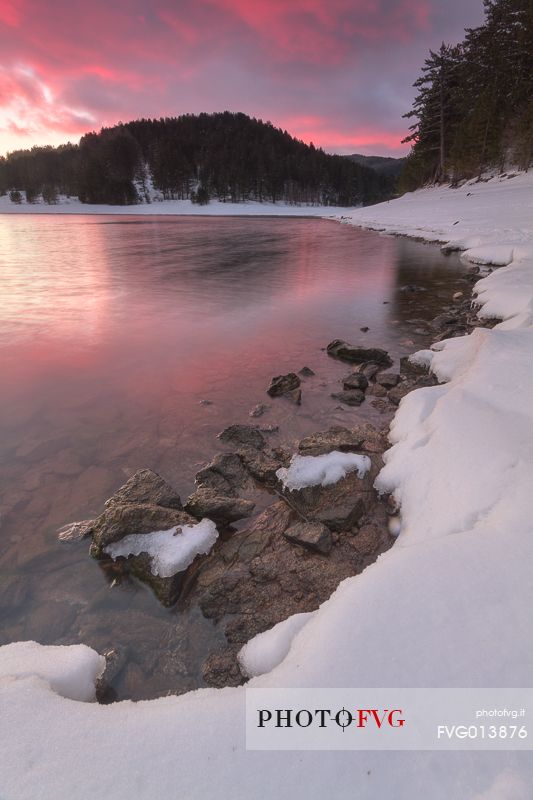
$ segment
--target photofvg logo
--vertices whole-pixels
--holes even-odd
[[[355,725],[359,728],[364,728],[370,725],[375,725],[379,729],[387,725],[394,728],[404,726],[404,721],[402,709],[363,709],[349,710],[344,707],[336,712],[329,709],[315,709],[311,710],[306,708],[297,710],[289,709],[258,709],[258,727],[263,728],[269,725],[279,728],[286,727],[290,728],[294,726],[306,728],[314,724],[324,729],[329,725],[336,725],[343,731],[351,725]]]
[[[533,743],[528,731],[528,714],[533,713],[533,689],[266,689],[246,688],[246,733],[247,749],[283,750],[454,750],[533,749]]]

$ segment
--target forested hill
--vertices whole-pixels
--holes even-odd
[[[204,204],[213,198],[234,202],[250,200],[349,206],[378,201],[392,195],[392,179],[340,156],[329,155],[311,145],[307,145],[272,125],[239,113],[225,112],[154,120],[143,119],[85,135],[78,145],[34,148],[11,153],[0,160],[0,192],[9,192],[15,201],[20,200],[23,192],[30,202],[42,196],[45,202],[55,202],[59,195],[77,196],[83,203],[131,204],[155,199],[189,199]]]
[[[466,30],[464,40],[456,45],[443,44],[438,52],[430,53],[415,84],[417,95],[412,109],[406,116],[414,120],[408,139],[413,145],[402,179],[401,188],[408,190],[430,181],[456,180],[475,176],[492,167],[503,169],[510,165],[526,169],[533,161],[533,0],[484,0],[485,19],[480,27]]]
[[[400,158],[376,156],[370,156],[359,154],[350,154],[345,157],[357,163],[370,168],[382,174],[384,174],[392,178],[399,176],[403,169],[405,162],[405,158]]]

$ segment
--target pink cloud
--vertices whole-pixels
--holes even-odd
[[[445,10],[440,0],[112,0],[53,0],[0,0],[0,48],[3,66],[0,75],[0,151],[15,144],[17,131],[35,131],[40,143],[46,140],[46,130],[55,142],[63,129],[65,139],[93,128],[131,118],[227,109],[238,110],[279,123],[300,137],[328,147],[343,148],[364,141],[390,147],[404,133],[400,114],[409,107],[412,82],[429,46],[435,46],[448,31],[460,35],[463,24],[472,24],[477,20],[465,16],[465,7],[480,9],[480,0],[448,0]]]

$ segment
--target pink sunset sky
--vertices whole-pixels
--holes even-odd
[[[413,94],[412,85],[429,47],[437,48],[442,40],[453,42],[461,38],[464,27],[478,25],[482,18],[482,0],[151,0],[0,0],[0,153],[36,145],[76,141],[85,132],[130,119],[227,110],[242,111],[287,129],[291,133],[330,152],[402,155],[406,148],[400,144],[407,127],[401,115],[409,109]]]

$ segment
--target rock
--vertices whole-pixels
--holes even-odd
[[[326,431],[318,432],[306,437],[299,442],[298,449],[301,455],[322,455],[336,450],[342,452],[382,452],[387,446],[386,436],[382,435],[376,428],[369,423],[364,423],[351,429],[339,426],[335,426]]]
[[[352,389],[354,390],[349,390],[338,393],[333,393],[331,396],[336,399],[345,404],[351,406],[358,406],[362,404],[365,399],[365,395],[363,391],[359,389]]]
[[[463,298],[464,294],[462,291],[458,291],[453,294],[452,298],[454,302],[457,301],[461,300]]]
[[[270,425],[265,425],[260,427],[259,430],[263,433],[271,434],[279,431],[279,426],[274,424],[268,424]]]
[[[256,405],[250,412],[249,416],[255,418],[262,416],[268,409],[268,405],[260,403],[262,404],[260,404]]]
[[[239,453],[247,470],[251,476],[261,483],[271,484],[273,485],[277,483],[276,473],[279,468],[287,465],[290,458],[289,454],[281,458],[273,452],[268,453],[250,448],[242,448]]]
[[[310,368],[306,366],[303,367],[303,368],[299,370],[299,375],[306,377],[311,377],[315,375],[315,372]]]
[[[410,361],[409,357],[405,356],[400,359],[400,371],[402,375],[409,376],[415,376],[427,374],[427,368],[424,366]]]
[[[443,312],[436,316],[431,322],[431,327],[435,330],[441,330],[446,328],[447,326],[456,325],[458,322],[457,313]]]
[[[217,688],[221,688],[229,686],[235,687],[243,684],[245,679],[240,670],[237,659],[237,654],[240,649],[240,645],[220,653],[213,653],[205,660],[202,666],[202,674],[205,681],[208,685]]]
[[[92,530],[95,520],[91,519],[92,520],[86,520],[70,523],[64,526],[57,531],[58,537],[60,541],[79,541],[88,536],[91,535]]]
[[[388,372],[377,375],[376,380],[377,383],[386,388],[392,388],[397,385],[400,380],[400,374]]]
[[[377,348],[364,348],[351,345],[341,340],[333,340],[327,347],[327,351],[329,355],[344,361],[361,364],[368,362],[373,362],[384,367],[391,367],[392,361],[388,353],[384,350]]]
[[[179,495],[161,476],[149,469],[144,469],[137,472],[105,502],[105,507],[109,508],[115,505],[142,503],[148,503],[166,508],[181,509],[182,505]]]
[[[331,551],[332,543],[331,533],[328,527],[321,523],[315,522],[299,522],[287,529],[284,533],[285,538],[291,542],[302,546],[308,549],[327,554]]]
[[[360,372],[355,372],[350,375],[346,376],[343,380],[343,386],[344,390],[351,390],[358,389],[364,391],[368,386],[369,382],[367,376]]]
[[[144,534],[162,530],[167,530],[175,526],[190,525],[196,524],[196,520],[188,514],[179,510],[146,503],[131,503],[120,505],[115,503],[110,506],[95,520],[92,533],[91,556],[98,558],[104,557],[104,548],[110,544],[119,541],[126,536],[132,534]]]
[[[205,406],[209,406],[213,405],[213,402],[207,399],[203,399],[199,401],[199,405]]]
[[[249,447],[261,450],[265,447],[266,442],[263,436],[257,427],[238,424],[234,424],[223,430],[217,437],[223,442],[238,447]]]
[[[474,266],[469,267],[468,272],[469,275],[477,275],[481,272],[480,266],[476,265],[472,265]]]
[[[365,363],[360,366],[358,371],[364,375],[370,382],[380,370],[380,366],[377,364],[371,362],[369,363]]]
[[[218,525],[226,525],[251,515],[255,507],[254,502],[230,496],[217,494],[216,490],[208,488],[200,488],[188,498],[185,510],[190,514],[198,519],[208,518],[212,520]]]
[[[421,286],[410,284],[401,286],[400,291],[404,292],[413,293],[417,293],[426,292],[427,290],[426,288]]]
[[[302,392],[299,388],[285,393],[283,396],[290,400],[297,405],[301,405],[302,396]]]
[[[278,397],[299,388],[301,383],[300,378],[294,373],[287,373],[289,374],[273,377],[267,392],[271,397]]]
[[[368,332],[370,330],[368,326],[364,326],[360,328],[360,331],[364,333]]]
[[[411,381],[406,381],[393,388],[388,392],[388,397],[391,402],[395,405],[399,405],[401,399],[416,387]]]
[[[225,453],[221,454],[217,454],[209,464],[198,472],[195,477],[196,486],[214,489],[220,494],[233,494],[239,489],[244,487],[249,480],[248,473],[241,457],[235,453]]]
[[[383,386],[377,383],[371,386],[368,391],[368,394],[375,397],[382,398],[387,395],[387,389]]]
[[[340,531],[351,530],[362,518],[366,510],[364,500],[360,497],[356,498],[352,497],[343,502],[329,502],[324,499],[323,502],[324,507],[320,509],[316,509],[313,513],[314,518],[325,525],[332,531]]]

